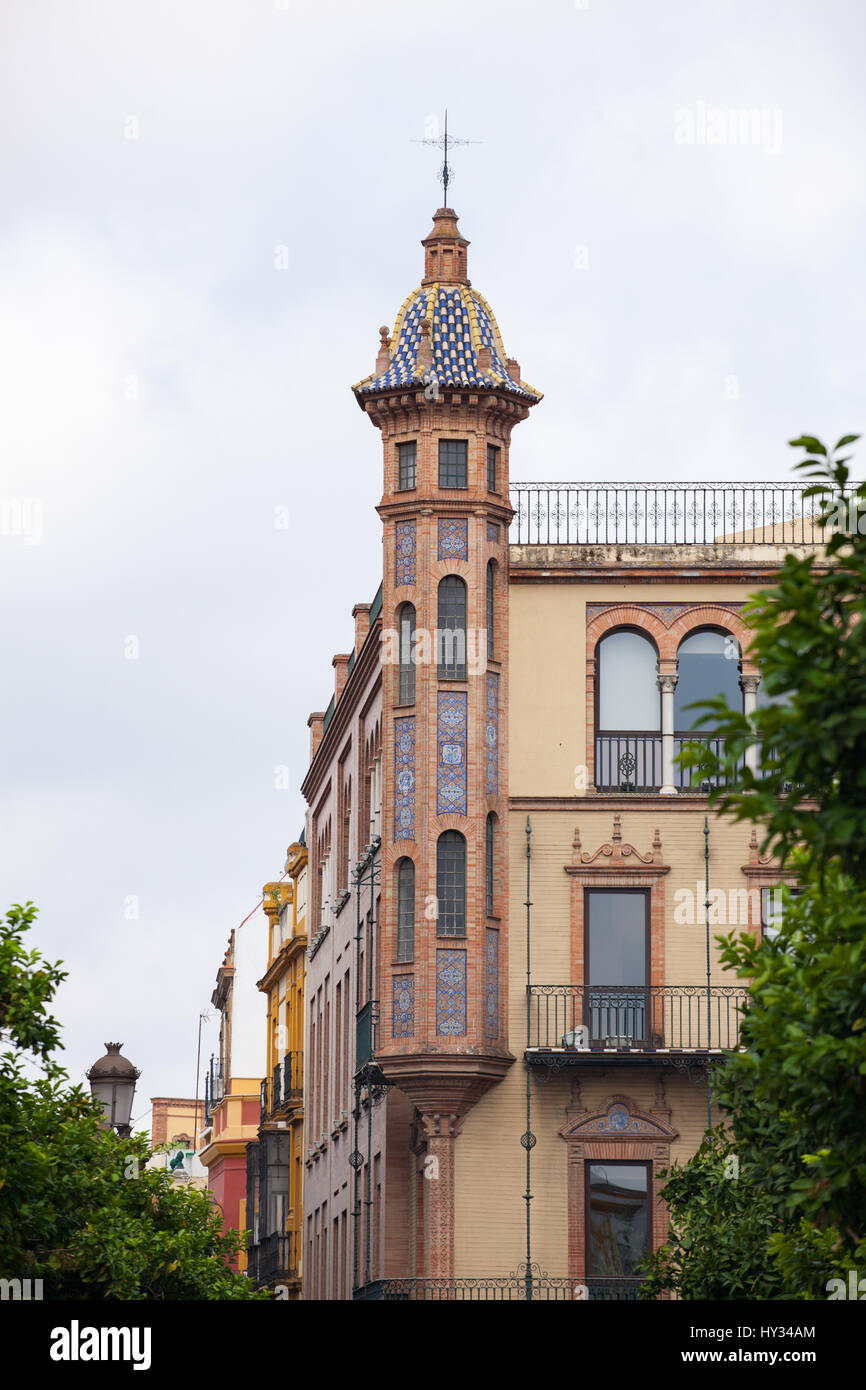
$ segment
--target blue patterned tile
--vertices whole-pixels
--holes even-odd
[[[488,522],[486,528],[486,536],[488,542],[498,542],[500,537],[500,527],[494,523]]]
[[[466,692],[441,692],[437,692],[437,814],[467,814],[467,747],[468,697]]]
[[[485,1035],[489,1038],[496,1038],[499,1034],[499,934],[498,930],[487,928],[486,933],[485,985]]]
[[[414,521],[396,523],[395,570],[395,582],[396,586],[407,585],[414,585],[416,581],[416,525]]]
[[[446,288],[435,284],[428,289],[420,288],[409,296],[400,310],[391,343],[390,364],[386,372],[365,378],[354,389],[360,394],[422,383],[429,374],[417,365],[422,323],[426,318],[430,328],[431,370],[442,387],[494,386],[533,402],[541,399],[541,394],[524,382],[513,381],[506,364],[506,354],[495,318],[486,300],[476,291],[462,285]],[[490,350],[490,367],[482,371],[478,364],[478,354],[483,347]]]
[[[499,759],[498,755],[499,709],[499,673],[487,672],[486,688],[485,732],[486,790],[488,796],[498,795],[499,787]]]
[[[436,1034],[451,1036],[459,1036],[466,1034],[467,992],[467,967],[465,950],[441,949],[436,952]]]
[[[406,716],[394,720],[395,754],[394,832],[394,840],[413,840],[415,836],[415,716]]]
[[[415,983],[413,974],[394,975],[392,982],[393,990],[393,1013],[392,1034],[393,1038],[414,1036],[415,1028],[414,1008],[415,1002]]]
[[[464,518],[451,518],[439,517],[438,522],[438,557],[440,561],[457,560],[468,561],[468,520]]]

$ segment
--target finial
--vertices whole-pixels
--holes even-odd
[[[390,366],[390,351],[391,343],[388,327],[383,325],[379,328],[380,339],[379,348],[376,361],[376,372],[377,376],[382,375],[387,372]]]

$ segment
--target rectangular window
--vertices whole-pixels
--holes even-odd
[[[602,1047],[628,1048],[647,1042],[649,910],[649,890],[588,890],[585,895],[586,1007],[591,1044]]]
[[[490,492],[497,492],[498,457],[499,453],[499,448],[488,444],[487,449],[487,487]]]
[[[438,479],[440,488],[458,488],[465,489],[467,485],[467,457],[468,445],[466,440],[439,439],[439,448]]]
[[[415,441],[397,443],[398,461],[398,490],[406,490],[415,489],[417,485],[417,446]]]
[[[781,886],[777,885],[773,887],[762,887],[761,892],[761,915],[762,937],[768,940],[774,940],[778,934],[784,919],[784,904],[782,898]],[[798,896],[801,890],[796,887],[790,886],[788,890],[790,897],[794,898]]]
[[[648,1163],[606,1161],[586,1163],[586,1272],[589,1280],[610,1281],[635,1279],[638,1264],[650,1249],[650,1167]]]

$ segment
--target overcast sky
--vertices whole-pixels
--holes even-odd
[[[440,201],[437,151],[418,145],[448,105],[451,133],[482,142],[455,152],[452,198],[470,245],[469,276],[494,307],[507,349],[546,398],[514,436],[513,479],[784,478],[793,460],[785,441],[804,429],[835,437],[864,427],[864,11],[842,0],[580,0],[297,3],[293,0],[4,0],[0,76],[0,406],[2,410],[2,903],[34,899],[41,911],[33,942],[71,971],[57,1003],[74,1078],[115,1038],[142,1071],[135,1112],[149,1123],[147,1096],[193,1094],[198,1011],[207,1004],[229,932],[255,905],[302,825],[309,711],[326,707],[333,685],[332,654],[351,647],[353,603],[372,599],[380,579],[379,436],[359,411],[349,387],[373,368],[379,333],[423,275],[421,240]],[[735,115],[743,107],[761,114],[748,141]]]

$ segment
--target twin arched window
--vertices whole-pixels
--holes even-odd
[[[657,790],[663,781],[663,747],[657,650],[649,638],[638,631],[623,629],[603,637],[597,648],[598,687],[595,750],[595,783],[599,789],[616,791]],[[711,736],[712,716],[687,706],[722,694],[730,706],[743,708],[739,680],[741,649],[732,634],[714,629],[702,629],[685,636],[677,652],[677,680],[674,691],[674,723],[675,747],[684,740]],[[678,767],[673,774],[677,786],[689,786],[688,777]]]

